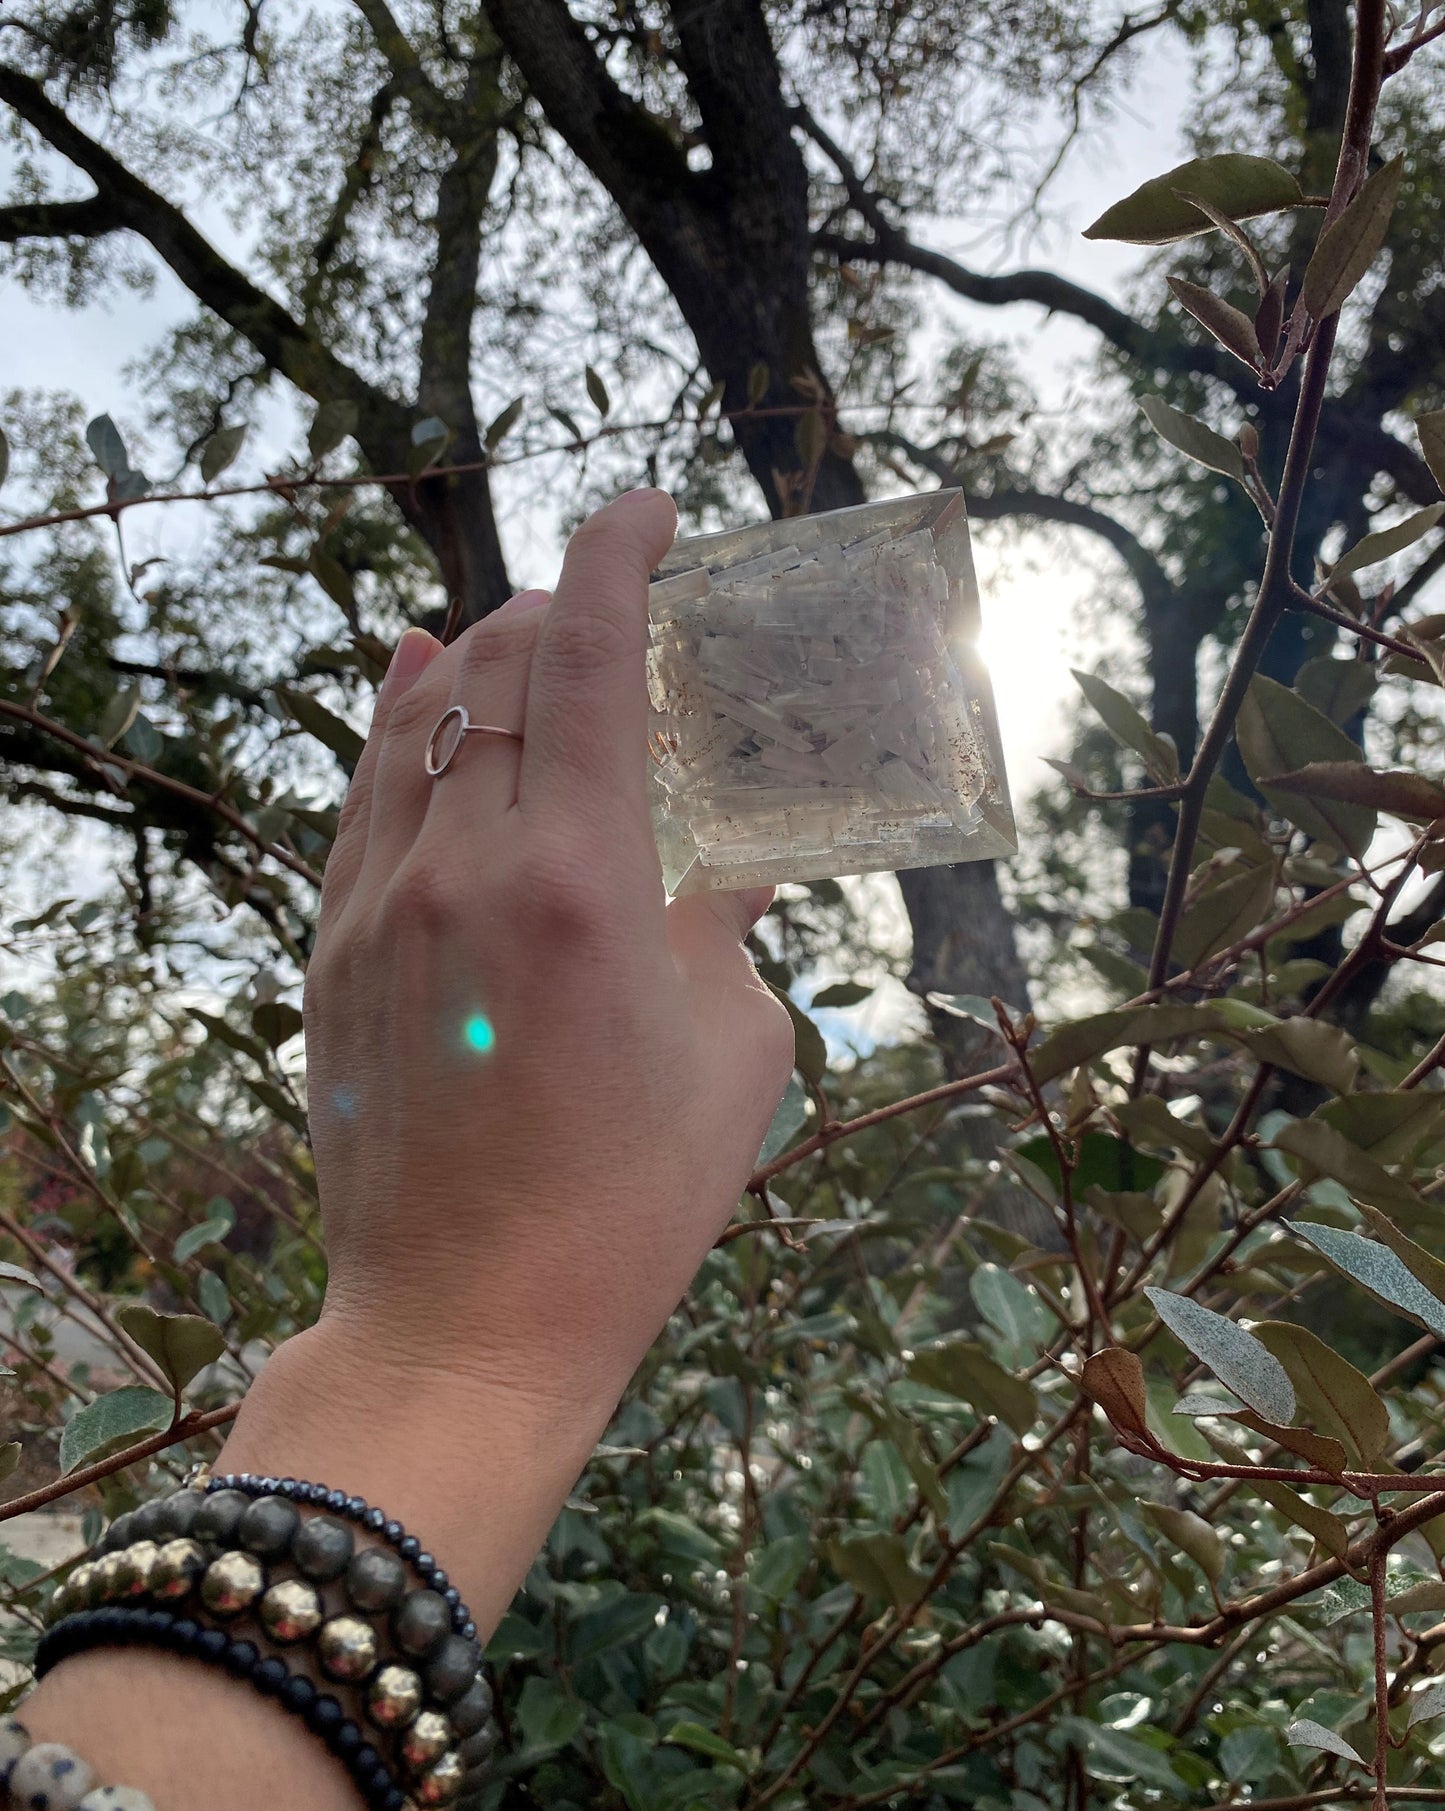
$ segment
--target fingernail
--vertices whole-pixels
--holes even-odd
[[[388,694],[405,689],[416,678],[429,662],[437,645],[434,638],[425,630],[413,626],[403,634],[395,649],[383,681],[382,692]]]
[[[551,600],[551,592],[542,588],[533,588],[522,591],[505,601],[493,614],[497,616],[520,614],[542,607]]]

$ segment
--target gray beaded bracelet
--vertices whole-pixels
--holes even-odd
[[[26,1727],[15,1716],[0,1718],[0,1811],[156,1811],[149,1796],[132,1787],[96,1785],[94,1770],[68,1747],[52,1742],[33,1742]]]

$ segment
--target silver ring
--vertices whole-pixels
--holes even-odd
[[[453,705],[446,710],[438,721],[427,744],[424,757],[425,772],[432,778],[440,777],[450,766],[461,747],[466,735],[472,733],[496,736],[521,742],[522,734],[499,726],[471,722],[465,706]]]

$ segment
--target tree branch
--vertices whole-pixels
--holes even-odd
[[[99,194],[84,199],[16,204],[0,209],[0,242],[11,243],[30,238],[100,237],[118,229],[119,225],[103,198]]]

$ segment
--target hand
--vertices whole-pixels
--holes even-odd
[[[554,598],[525,593],[445,649],[418,630],[404,637],[382,691],[325,877],[320,928],[306,991],[309,1103],[330,1267],[326,1320],[412,1367],[483,1373],[494,1383],[608,1411],[734,1209],[792,1065],[789,1019],[757,978],[741,940],[771,899],[770,890],[699,895],[666,904],[647,808],[645,652],[648,574],[674,538],[676,513],[664,493],[638,490],[599,512],[573,536]],[[523,743],[470,735],[441,779],[426,776],[422,755],[437,719],[456,702],[476,721],[524,730]]]

